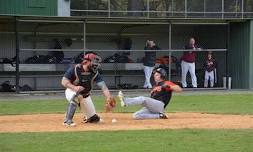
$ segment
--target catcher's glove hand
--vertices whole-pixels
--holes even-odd
[[[116,106],[116,102],[115,98],[111,97],[107,99],[105,105],[105,112],[112,112],[113,110]]]

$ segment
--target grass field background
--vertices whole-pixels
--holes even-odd
[[[184,129],[178,130],[156,130],[134,131],[123,131],[105,132],[101,131],[93,132],[66,132],[44,133],[6,133],[0,134],[0,148],[1,152],[65,152],[81,151],[116,152],[145,152],[149,151],[156,152],[225,152],[252,152],[253,146],[252,142],[253,140],[253,130],[206,130]]]
[[[189,95],[185,96],[177,95],[172,97],[171,103],[167,106],[166,112],[201,112],[210,113],[233,114],[253,114],[253,94],[231,94],[229,95]],[[19,114],[23,114],[46,113],[64,113],[67,105],[67,101],[63,99],[51,100],[20,100],[6,101],[2,99],[0,102],[0,115]],[[104,111],[104,98],[100,96],[101,97],[92,97],[97,111],[100,112]],[[140,108],[137,106],[121,108],[118,103],[117,109],[116,107],[115,112],[134,112]]]
[[[156,152],[173,152],[171,151],[182,152],[191,151],[198,152],[252,152],[253,146],[253,129],[239,129],[235,130],[229,129],[184,129],[172,130],[167,130],[117,131],[103,132],[105,131],[81,132],[66,132],[44,133],[0,133],[0,152],[70,152],[77,151],[120,152],[134,152],[145,152],[149,151]],[[247,114],[253,115],[253,94],[231,94],[227,95],[190,95],[184,96],[178,95],[174,96],[166,111],[168,112],[200,112],[226,114],[238,114],[242,115]],[[0,100],[0,115],[28,114],[43,113],[65,113],[67,103],[64,99],[54,100],[47,100],[16,100],[10,101]],[[104,99],[101,97],[93,97],[97,111],[102,112],[103,110]],[[133,112],[140,107],[131,107],[124,108],[118,107],[115,112]]]
[[[252,142],[253,140],[252,133],[253,135],[253,130],[206,130],[184,129],[178,130],[156,130],[134,131],[124,131],[104,132],[100,131],[94,132],[75,132],[53,133],[6,133],[0,134],[0,151],[3,152],[75,152],[91,152],[95,151],[100,152],[173,152],[252,152],[253,146]]]

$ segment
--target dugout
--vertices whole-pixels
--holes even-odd
[[[157,56],[173,56],[179,59],[183,51],[183,47],[191,36],[196,37],[197,43],[204,49],[198,55],[196,70],[199,87],[203,86],[203,72],[202,67],[204,56],[207,51],[213,51],[214,55],[218,62],[217,75],[217,83],[216,87],[223,88],[222,76],[232,76],[232,88],[252,88],[252,81],[249,76],[252,75],[251,67],[252,49],[251,43],[252,37],[249,31],[253,28],[251,21],[241,22],[242,21],[232,22],[213,20],[167,20],[141,21],[132,19],[127,21],[121,20],[92,20],[81,18],[67,18],[25,17],[1,17],[0,32],[1,45],[0,58],[12,58],[18,56],[13,61],[14,66],[9,63],[2,63],[0,66],[0,83],[7,81],[20,86],[29,85],[34,90],[61,90],[60,81],[64,72],[73,62],[73,57],[78,57],[78,55],[84,51],[95,51],[105,59],[117,53],[121,55],[125,53],[132,61],[129,63],[103,63],[103,75],[110,88],[117,88],[122,84],[128,84],[137,85],[137,88],[141,88],[144,82],[144,77],[141,60],[144,54],[143,48],[147,39],[152,37],[163,50],[157,51]],[[27,63],[28,58],[40,55],[45,56],[54,51],[59,52],[64,51],[64,61],[58,63],[54,62],[48,63],[39,62]],[[173,81],[181,81],[180,72],[176,63],[168,64],[169,72],[169,78]],[[52,42],[56,39],[59,41],[61,46],[57,48]],[[247,79],[245,83],[239,85],[238,80]],[[130,39],[131,41],[131,47],[124,45]],[[66,44],[66,40],[71,41],[71,44]],[[236,73],[238,69],[241,69],[240,73]],[[234,64],[235,58],[238,64]]]

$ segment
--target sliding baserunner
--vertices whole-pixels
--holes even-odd
[[[170,81],[165,80],[167,76],[167,74],[165,70],[161,68],[156,68],[153,73],[155,82],[155,84],[152,89],[151,92],[151,97],[137,96],[139,97],[130,98],[124,97],[123,93],[119,90],[118,96],[121,102],[121,107],[125,107],[133,105],[141,105],[144,107],[143,108],[133,114],[133,118],[136,119],[166,119],[168,118],[164,112],[165,108],[169,104],[172,94],[173,91],[179,92],[183,89],[179,86]]]

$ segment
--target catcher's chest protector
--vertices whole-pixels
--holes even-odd
[[[75,85],[79,85],[84,87],[86,89],[82,91],[81,94],[88,94],[92,88],[92,84],[98,73],[98,72],[95,73],[91,71],[87,72],[84,72],[82,69],[82,67],[80,64],[76,65],[75,70],[76,80],[74,82]]]

